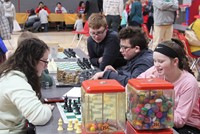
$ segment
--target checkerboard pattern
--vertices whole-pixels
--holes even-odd
[[[56,66],[57,66],[59,70],[75,71],[82,70],[81,67],[76,63],[78,62],[72,61],[73,62],[69,61],[67,62],[56,62]]]
[[[67,124],[69,121],[70,120],[72,120],[72,122],[75,122],[75,120],[79,120],[77,121],[81,122],[81,115],[82,114],[78,115],[73,112],[66,112],[68,111],[64,109],[64,103],[56,103],[59,111],[63,120],[63,122]],[[73,109],[73,106],[72,107]],[[73,110],[74,112],[74,109]]]
[[[59,59],[63,59],[68,57],[62,52],[58,52],[57,54],[57,58]]]

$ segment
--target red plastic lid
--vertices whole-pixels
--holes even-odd
[[[121,92],[125,92],[125,88],[118,82],[115,80],[102,79],[100,80],[87,80],[82,82],[82,87],[84,88],[85,92],[90,93],[106,93]]]
[[[139,90],[150,90],[157,89],[161,90],[164,89],[164,90],[168,89],[172,89],[175,87],[172,84],[164,80],[156,78],[139,78],[135,79],[131,79],[128,81],[128,85],[129,84],[135,88]]]

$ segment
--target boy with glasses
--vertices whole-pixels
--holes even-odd
[[[95,13],[90,16],[88,21],[89,27],[89,32],[90,36],[87,41],[87,47],[90,60],[90,61],[94,67],[95,66],[101,69],[102,71],[107,65],[111,65],[115,68],[122,66],[126,64],[126,62],[123,58],[119,51],[120,47],[120,40],[119,40],[117,32],[110,30],[107,29],[107,24],[105,16],[101,14]]]
[[[115,69],[111,66],[110,65],[105,67],[104,71],[96,73],[91,79],[101,79],[99,78],[108,79],[114,79],[121,83],[124,87],[126,85],[129,79],[134,78],[135,78],[142,73],[152,66],[153,66],[153,58],[152,51],[148,49],[146,38],[144,33],[140,28],[134,27],[129,27],[122,29],[119,33],[120,43],[121,43],[120,47],[120,51],[123,56],[126,61],[127,59],[127,64],[117,69],[118,70]]]

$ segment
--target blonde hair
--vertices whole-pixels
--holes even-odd
[[[39,39],[38,36],[37,36],[34,34],[28,31],[22,33],[21,34],[18,39],[17,46],[19,46],[19,44],[22,44],[20,43],[26,39],[29,39],[34,38]]]
[[[99,13],[94,13],[89,17],[88,21],[89,27],[93,29],[99,29],[101,27],[107,28],[107,22],[105,16]]]

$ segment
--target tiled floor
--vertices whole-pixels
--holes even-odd
[[[65,48],[73,47],[72,48],[76,47],[76,45],[78,42],[77,38],[75,38],[75,40],[73,44],[72,43],[72,39],[73,41],[74,34],[69,31],[63,32],[64,31],[60,32],[47,32],[33,33],[36,35],[42,40],[47,43],[52,43],[50,42],[57,43],[62,47]],[[16,49],[17,45],[17,41],[19,36],[21,33],[22,32],[14,32],[12,35],[12,39],[8,41],[4,41],[8,49]],[[87,38],[85,36],[84,39],[83,38],[78,47],[84,50],[86,50],[86,44],[84,40],[85,39]]]

